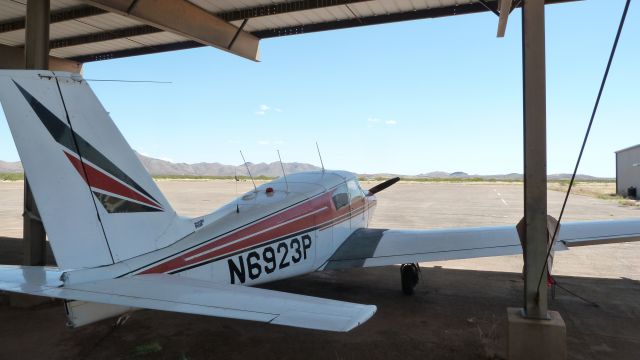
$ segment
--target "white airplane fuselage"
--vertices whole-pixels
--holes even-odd
[[[261,185],[206,216],[191,219],[195,231],[172,244],[158,244],[159,250],[99,269],[99,275],[95,269],[72,271],[68,273],[68,280],[73,281],[74,276],[88,274],[90,279],[108,277],[120,277],[146,274],[165,273],[218,283],[237,285],[254,285],[300,275],[321,269],[330,257],[355,230],[367,227],[372,216],[376,203],[376,198],[362,190],[355,175],[344,171],[319,171],[292,174]]]

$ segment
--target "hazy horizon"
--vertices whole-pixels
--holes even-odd
[[[447,174],[449,176],[455,177],[464,174],[470,177],[478,176],[483,177],[498,176],[502,177],[515,174],[522,175],[522,172],[508,173],[497,173],[489,174],[469,173],[463,170],[460,170],[449,172],[438,170],[429,170],[413,174],[409,174],[382,172],[369,172],[357,173],[360,175],[392,175],[414,177],[414,176],[439,175]],[[159,160],[163,162],[168,162],[174,165],[185,165],[189,166],[207,164],[217,164],[224,167],[237,167],[243,170],[245,165],[243,163],[237,164],[226,164],[218,162],[178,163],[163,159],[153,158],[135,151],[140,155],[151,160]],[[280,168],[279,161],[254,163],[255,162],[247,161],[248,164],[252,166],[257,165],[276,165],[278,174],[279,176]],[[312,166],[318,169],[322,169],[320,165],[301,162],[284,162],[285,167],[296,164],[302,165],[303,167]],[[588,174],[578,173],[579,176],[586,177],[593,177],[599,179],[613,179],[613,177],[599,177]],[[21,163],[20,161],[6,161],[0,158],[0,162],[4,162],[12,164]],[[547,174],[550,176],[572,174],[569,172],[559,173]],[[152,175],[172,175],[172,174],[157,172],[152,172]],[[1,166],[0,168],[0,173],[5,172]],[[185,172],[179,175],[192,175]],[[347,169],[330,169],[333,170],[349,170]],[[232,176],[231,173],[225,176]],[[146,166],[145,162],[142,163]]]

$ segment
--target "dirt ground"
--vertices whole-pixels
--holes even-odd
[[[626,199],[616,194],[616,186],[615,182],[595,182],[576,182],[572,188],[572,194],[583,195],[606,200],[612,200],[617,202],[622,205],[629,206],[640,206],[640,201],[638,200]],[[565,193],[568,187],[568,182],[554,182],[549,184],[548,188],[549,190],[558,191]]]
[[[26,309],[8,306],[9,296],[0,298],[0,359],[237,359],[254,358],[277,359],[451,359],[502,358],[506,356],[506,308],[520,306],[522,301],[521,256],[423,263],[422,278],[413,297],[401,295],[398,267],[387,267],[316,273],[270,284],[268,288],[378,306],[378,312],[369,322],[346,334],[304,330],[249,322],[146,310],[135,312],[124,325],[116,327],[108,320],[77,329],[66,329],[64,312],[59,302],[49,302]],[[590,304],[558,288],[550,306],[561,313],[567,325],[569,359],[637,359],[640,350],[640,244],[617,244],[579,248],[557,254],[554,269],[561,286],[587,299]],[[425,228],[514,224],[522,215],[522,188],[520,184],[400,183],[380,194],[373,227]],[[209,212],[236,195],[251,188],[251,184],[224,181],[160,181],[160,187],[180,214],[197,215]],[[0,263],[20,263],[20,242],[14,238],[20,236],[21,181],[0,184]],[[614,201],[584,196],[572,196],[566,216],[567,221],[640,217],[640,208],[621,205]],[[556,216],[564,194],[553,191],[549,193],[549,212]]]

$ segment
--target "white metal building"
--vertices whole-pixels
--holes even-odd
[[[616,191],[619,196],[629,196],[629,189],[633,187],[636,189],[636,198],[640,198],[640,144],[623,149],[616,152]]]

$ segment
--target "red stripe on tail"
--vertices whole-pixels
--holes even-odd
[[[90,165],[82,162],[74,156],[64,151],[65,154],[75,168],[89,186],[110,192],[119,196],[135,200],[157,208],[163,209],[160,205],[108,176]]]

